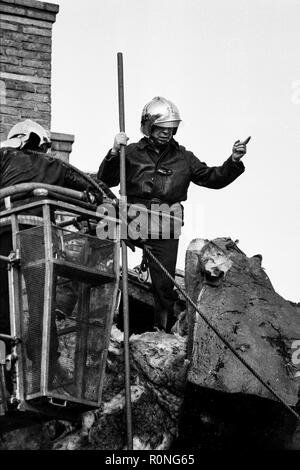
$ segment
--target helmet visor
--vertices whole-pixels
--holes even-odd
[[[177,128],[179,125],[181,121],[179,120],[173,121],[161,122],[158,120],[157,119],[154,123],[155,126],[165,128]]]

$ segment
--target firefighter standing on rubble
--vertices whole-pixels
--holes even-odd
[[[137,143],[132,143],[126,147],[126,189],[128,204],[143,203],[150,211],[154,203],[157,208],[157,203],[170,205],[175,213],[181,202],[187,200],[187,191],[190,183],[214,189],[221,189],[228,185],[244,172],[245,168],[240,160],[246,153],[246,146],[249,141],[250,137],[243,142],[239,141],[235,142],[231,156],[220,166],[209,167],[198,159],[193,153],[177,143],[174,138],[181,120],[177,107],[170,101],[162,97],[154,97],[143,109],[141,120],[141,131],[145,136]],[[149,268],[156,302],[155,321],[155,327],[169,333],[175,321],[174,314],[174,305],[176,298],[172,282],[163,274],[158,266],[148,257]],[[167,239],[161,235],[158,239],[151,239],[151,232],[143,242],[173,277],[175,276],[179,237],[173,234]],[[99,168],[98,177],[110,187],[118,186],[120,180],[119,154],[121,145],[126,145],[128,138],[125,133],[120,132],[115,137],[113,146],[104,159]]]

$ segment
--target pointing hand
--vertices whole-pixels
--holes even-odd
[[[243,141],[241,141],[239,140],[234,143],[232,154],[232,160],[234,161],[238,161],[245,155],[247,151],[247,147],[246,147],[249,142],[251,138],[251,136],[248,137],[248,138]]]

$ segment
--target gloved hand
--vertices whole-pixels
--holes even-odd
[[[84,192],[85,196],[85,200],[92,204],[96,204],[98,205],[102,204],[103,200],[105,196],[100,192],[96,191],[92,188],[93,189],[85,190]]]
[[[96,200],[96,196],[91,192],[89,191],[91,190],[87,190],[83,191],[83,192],[85,196],[85,200],[92,204],[94,204]]]
[[[121,146],[122,145],[126,145],[128,140],[129,140],[125,132],[121,132],[117,134],[116,135],[114,141],[113,147],[111,153],[114,155],[120,154],[119,153]]]

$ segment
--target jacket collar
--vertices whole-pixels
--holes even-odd
[[[144,137],[138,142],[138,148],[139,150],[143,150],[148,147],[152,148],[152,144],[149,139],[150,138]],[[170,146],[175,148],[178,149],[179,147],[179,145],[177,141],[176,141],[172,138],[169,143]]]

